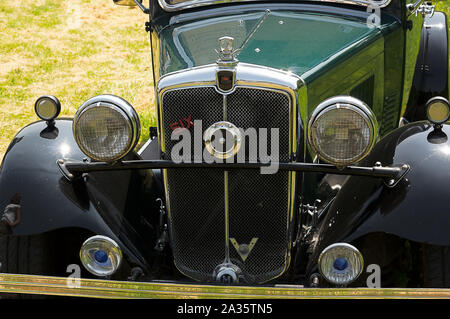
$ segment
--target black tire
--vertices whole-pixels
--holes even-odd
[[[0,272],[5,273],[27,274],[38,275],[53,275],[55,268],[52,256],[55,252],[52,248],[53,242],[48,234],[38,234],[40,235],[26,236],[0,236],[0,264],[1,262]],[[14,294],[0,293],[0,298],[28,298],[39,297],[36,295]]]
[[[424,280],[424,287],[433,288],[450,288],[450,246],[442,246],[424,245],[423,249],[424,267],[423,282]]]

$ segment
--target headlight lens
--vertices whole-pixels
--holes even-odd
[[[358,249],[351,245],[346,243],[337,243],[326,247],[318,258],[319,270],[326,280],[333,284],[340,285],[346,285],[357,279],[363,270],[364,262],[361,254]]]
[[[371,110],[361,100],[347,96],[339,96],[327,100],[323,102],[316,108],[311,117],[308,124],[308,137],[310,144],[317,153],[318,157],[327,162],[341,167],[358,162],[368,155],[376,140],[377,124],[375,117]]]
[[[54,96],[49,95],[45,95],[38,98],[35,103],[35,112],[40,119],[47,121],[53,121],[59,114],[61,109],[61,105],[59,100]]]
[[[125,156],[129,151],[133,149],[139,138],[140,132],[140,123],[137,114],[132,106],[127,102],[119,97],[108,95],[101,95],[88,100],[80,107],[75,116],[73,124],[74,136],[77,143],[80,148],[86,155],[95,160],[109,162],[117,160]]]
[[[434,97],[429,100],[426,105],[427,105],[427,116],[428,120],[434,124],[441,124],[445,122],[449,119],[450,115],[450,104],[448,100],[442,97]]]
[[[120,266],[122,258],[122,253],[120,248],[116,242],[110,238],[105,236],[98,235],[88,238],[83,244],[80,250],[80,259],[85,268],[91,273],[98,276],[108,276],[113,274]]]

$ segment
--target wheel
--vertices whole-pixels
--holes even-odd
[[[433,288],[450,288],[450,246],[444,246],[424,245],[423,250],[424,271],[423,278],[424,283],[424,287]]]
[[[54,266],[52,253],[55,254],[50,236],[47,234],[38,234],[40,235],[26,236],[0,236],[0,272],[5,273],[27,274],[38,275],[50,275],[54,274],[55,266]],[[0,298],[30,298],[39,297],[37,295],[0,293]]]

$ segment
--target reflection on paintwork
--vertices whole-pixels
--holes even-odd
[[[21,196],[18,192],[12,196],[12,197],[8,205],[4,209],[2,217],[0,219],[0,234],[11,234],[11,228],[16,226],[20,223],[21,215],[21,205],[20,207],[21,200]]]
[[[441,146],[440,150],[443,154],[448,155],[450,155],[450,147],[447,145],[446,145],[442,147]]]
[[[18,137],[16,136],[11,142],[7,149],[5,153],[5,159],[6,157],[6,156],[11,150],[15,145],[22,141],[23,137],[22,135],[22,137]]]
[[[40,132],[40,137],[47,139],[55,139],[58,137],[59,133],[59,131],[57,127],[53,126],[47,126],[45,129]]]
[[[371,34],[380,31],[369,29],[365,22],[361,22],[344,19],[331,15],[291,12],[284,12],[272,11],[239,55],[239,61],[244,62],[263,65],[284,70],[290,69],[297,74],[302,74],[322,62],[335,53]],[[237,17],[230,16],[208,19],[202,21],[175,25],[166,29],[161,32],[162,67],[161,74],[176,71],[181,69],[214,63],[217,57],[213,49],[217,47],[218,38],[225,36],[231,36],[235,39],[237,46],[240,46],[261,18],[264,12],[258,12]],[[261,53],[255,57],[256,48]]]
[[[416,65],[417,57],[419,52],[420,40],[420,35],[422,31],[422,27],[424,19],[421,14],[412,14],[409,18],[412,24],[412,28],[406,31],[406,56],[409,58],[405,60],[405,78],[404,83],[402,105],[401,116],[403,116],[405,112],[413,80],[414,73]]]
[[[70,147],[67,143],[63,143],[62,145],[61,143],[60,150],[61,155],[63,158],[67,158],[66,157],[70,152],[71,148]]]
[[[442,24],[427,24],[426,27],[433,28],[443,29],[444,27],[444,25]]]

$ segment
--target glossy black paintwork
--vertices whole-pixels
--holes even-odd
[[[409,124],[394,131],[379,142],[363,164],[373,164],[378,160],[384,165],[406,163],[411,166],[411,170],[399,184],[393,188],[386,187],[380,180],[357,177],[349,177],[343,185],[321,223],[316,236],[315,252],[310,262],[317,261],[318,254],[327,246],[336,242],[351,242],[367,234],[381,232],[390,234],[413,241],[438,245],[450,245],[450,215],[449,211],[450,201],[448,194],[450,187],[450,143],[448,138],[450,134],[450,124],[445,124],[441,130],[435,130],[433,126],[427,122],[423,121]]]
[[[427,27],[422,28],[420,47],[410,96],[404,117],[409,121],[414,121],[426,119],[426,102],[434,96],[442,96],[448,98],[448,36],[446,16],[443,12],[435,12],[432,17],[427,16],[424,20],[424,25]]]
[[[148,258],[152,253],[151,249],[155,242],[154,232],[142,223],[143,218],[151,222],[159,217],[155,206],[157,193],[154,189],[154,177],[150,170],[93,173],[84,178],[74,182],[70,182],[64,178],[58,168],[56,161],[61,158],[81,160],[85,157],[81,152],[73,139],[72,128],[72,121],[68,119],[58,119],[55,124],[55,128],[50,128],[43,122],[37,122],[27,126],[18,133],[7,150],[0,172],[0,202],[1,212],[15,194],[20,194],[21,199],[20,220],[18,224],[10,228],[10,235],[31,235],[63,228],[80,228],[111,237],[118,242],[125,254],[135,264],[147,268]],[[139,159],[135,154],[131,154],[128,159]]]

